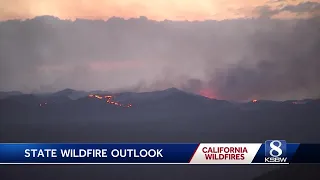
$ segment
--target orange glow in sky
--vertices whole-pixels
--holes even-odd
[[[126,18],[146,16],[150,19],[159,20],[169,19],[172,20],[196,20],[213,19],[220,20],[225,19],[256,16],[253,11],[255,7],[266,5],[273,7],[285,4],[297,4],[304,1],[300,0],[274,1],[270,0],[186,0],[0,0],[1,6],[6,8],[1,8],[0,15],[0,20],[20,18],[31,18],[35,16],[46,15],[56,16],[63,19],[73,19],[77,18],[96,19],[108,19],[109,17],[116,16]],[[311,0],[309,1],[319,2],[319,0]]]
[[[202,96],[206,97],[211,99],[216,98],[216,97],[212,91],[213,90],[207,89],[203,89],[201,90],[200,90],[199,94]]]

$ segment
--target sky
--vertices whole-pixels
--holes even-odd
[[[320,60],[320,30],[320,1],[250,0],[245,1],[227,0],[200,0],[196,1],[186,0],[175,0],[171,1],[159,0],[148,1],[138,0],[109,1],[95,0],[85,1],[63,0],[6,0],[0,0],[0,16],[0,91],[9,91],[16,90],[28,93],[33,92],[52,92],[67,88],[82,90],[147,91],[159,90],[173,87],[215,98],[233,100],[268,99],[299,99],[320,97]],[[201,21],[207,19],[220,21]],[[163,21],[165,18],[172,21]],[[12,19],[20,20],[8,21]]]
[[[107,19],[113,16],[117,16],[125,18],[144,16],[148,17],[149,19],[160,20],[168,19],[173,20],[196,20],[213,19],[218,20],[247,17],[255,17],[258,15],[257,8],[262,8],[267,11],[269,7],[269,11],[271,10],[282,9],[291,5],[291,7],[300,5],[307,2],[320,2],[320,0],[311,0],[307,1],[299,0],[151,0],[67,0],[0,0],[1,7],[0,16],[0,20],[14,19],[16,18],[21,19],[44,15],[52,15],[64,19],[86,18],[87,19]],[[305,18],[310,16],[310,11],[297,14],[297,10],[294,12],[288,8],[287,10],[272,15],[276,18],[288,18],[301,17]],[[303,8],[308,8],[306,5],[302,7]],[[319,15],[319,8],[317,12]]]

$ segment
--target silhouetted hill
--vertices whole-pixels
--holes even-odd
[[[11,96],[17,95],[21,95],[24,93],[17,91],[11,91],[9,92],[0,92],[0,99],[1,99]]]
[[[294,165],[284,166],[276,170],[271,171],[264,174],[256,178],[253,179],[256,180],[282,180],[286,179],[299,180],[306,180],[306,179],[310,180],[314,180],[319,179],[320,175],[320,170],[319,172],[320,166],[320,165],[312,164],[314,165],[309,164],[297,165],[298,164]]]
[[[112,93],[108,91],[96,90],[95,91],[91,91],[88,93],[93,94],[98,94],[105,95],[112,94]]]
[[[30,104],[39,102],[39,98],[34,95],[30,94],[21,94],[23,95],[18,95],[10,96],[4,99],[5,100],[14,102],[24,104]]]
[[[185,93],[175,88],[169,88],[171,89],[160,90],[162,91],[144,92],[137,93],[133,92],[129,92],[115,93],[114,95],[117,100],[122,101],[130,101],[139,103],[140,102],[144,102],[156,100],[163,98],[170,95],[174,93]]]
[[[148,92],[142,92],[138,93],[132,92],[128,92],[118,93],[114,94],[116,99],[120,101],[124,101],[141,102],[145,102],[163,100],[169,99],[177,97],[180,97],[181,99],[186,98],[184,101],[188,100],[188,98],[198,99],[196,100],[205,102],[210,100],[209,99],[203,96],[191,93],[188,93],[182,90],[175,88],[170,88],[168,89],[163,90]]]
[[[68,89],[65,89],[54,93],[50,96],[56,96],[67,97],[71,99],[76,99],[84,97],[88,95],[90,93],[83,91],[79,91],[67,88]]]
[[[301,143],[308,142],[315,143],[319,142],[320,110],[320,100],[311,100],[303,104],[295,104],[291,102],[274,102],[264,101],[258,102],[236,103],[220,100],[210,99],[175,89],[142,93],[123,93],[124,99],[134,105],[130,108],[122,107],[107,103],[106,99],[86,96],[75,100],[70,99],[64,95],[69,95],[70,91],[68,90],[58,96],[51,96],[41,97],[33,95],[20,95],[0,100],[0,142],[139,142],[212,142],[216,143],[263,142],[268,139],[284,139],[290,142],[297,142]],[[137,170],[146,171],[146,177],[153,179],[165,179],[174,175],[179,179],[194,179],[199,178],[199,174],[205,174],[206,178],[219,179],[236,179],[244,180],[251,179],[279,167],[275,166],[198,166],[187,168],[180,166],[158,166],[154,167],[148,166],[122,166],[121,169],[110,166],[99,169],[94,166],[87,166],[85,172],[77,170],[72,173],[74,167],[63,166],[63,169],[53,170],[40,167],[41,171],[34,171],[37,175],[42,177],[46,174],[55,172],[56,174],[68,172],[66,176],[70,174],[81,174],[77,179],[85,179],[96,172],[100,172],[98,176],[107,177],[120,174],[125,170],[130,177],[137,176]],[[4,168],[12,177],[17,176],[16,172],[28,176],[32,169],[37,167],[17,167],[11,168]],[[162,178],[153,176],[154,168],[160,169],[164,173]],[[46,104],[38,105],[49,97],[53,99]],[[117,94],[115,99],[121,98],[121,94]],[[56,102],[61,98],[68,98],[63,101]],[[301,173],[308,172],[301,169]]]
[[[70,89],[69,88],[53,93],[54,96],[68,96],[75,92],[77,90]]]

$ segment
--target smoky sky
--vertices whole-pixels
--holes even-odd
[[[275,7],[275,8],[269,5],[259,6],[255,8],[255,10],[260,17],[265,18],[269,18],[275,15],[279,14],[283,12],[288,12],[293,13],[297,16],[298,15],[307,14],[313,16],[319,16],[320,14],[320,3],[316,2],[305,1],[305,2],[298,3],[297,5],[283,4],[281,4]],[[283,2],[278,0],[276,1],[273,2]]]
[[[153,21],[143,17],[126,20],[114,17],[106,21],[78,19],[74,21],[64,20],[49,16],[43,16],[23,21],[17,20],[4,21],[0,23],[0,90],[4,91],[17,90],[24,92],[49,92],[69,88],[80,90],[107,90],[118,89],[132,91],[149,91],[175,87],[197,93],[204,89],[208,90],[220,99],[245,100],[253,98],[270,99],[279,99],[320,97],[320,22],[318,18],[295,20],[281,20],[261,18],[255,19],[239,19],[219,21]]]

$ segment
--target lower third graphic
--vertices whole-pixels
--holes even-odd
[[[268,163],[285,163],[287,162],[286,151],[286,141],[284,140],[267,140],[265,143],[265,162]]]

